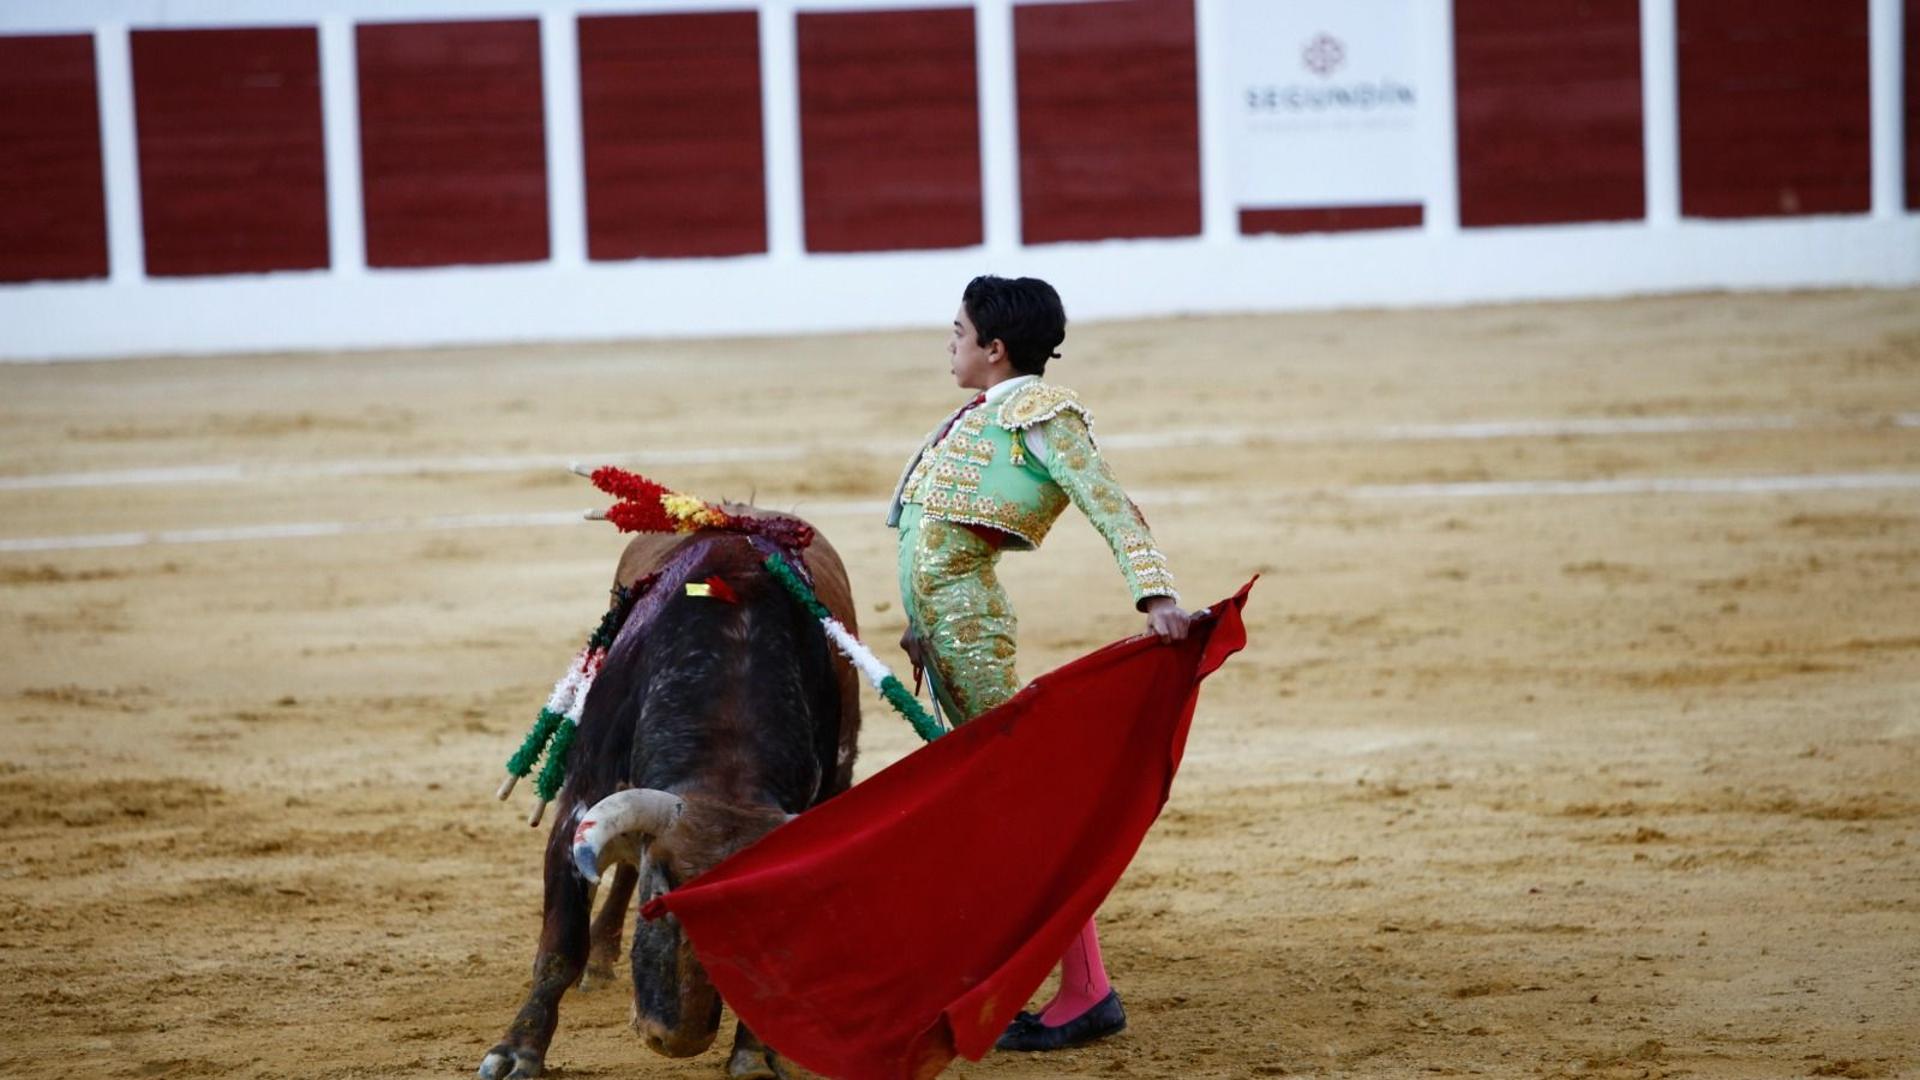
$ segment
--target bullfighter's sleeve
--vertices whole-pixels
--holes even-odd
[[[1044,465],[1071,502],[1087,517],[1111,548],[1137,607],[1143,610],[1147,600],[1158,595],[1179,599],[1166,558],[1157,547],[1145,517],[1120,486],[1092,440],[1084,419],[1073,410],[1064,410],[1042,424],[1049,452]]]

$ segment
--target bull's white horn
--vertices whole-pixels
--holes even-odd
[[[603,509],[587,509],[583,515],[586,520],[607,520],[607,512]]]
[[[587,881],[597,883],[603,867],[614,862],[637,863],[641,838],[658,837],[672,828],[684,811],[684,800],[671,793],[654,789],[628,789],[607,796],[585,812],[576,827],[572,851],[576,866]]]
[[[569,463],[569,471],[576,475],[584,477],[591,478],[594,471],[591,467],[585,465],[578,461],[574,461]]]

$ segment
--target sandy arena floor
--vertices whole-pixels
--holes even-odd
[[[1209,683],[1174,800],[1103,912],[1108,959],[1133,1017],[1126,1035],[1064,1056],[959,1062],[956,1077],[1537,1076],[1662,1077],[1920,1076],[1920,293],[1714,296],[1464,310],[1203,319],[1076,327],[1052,377],[1082,391],[1196,606],[1263,574],[1248,612],[1253,645]],[[598,610],[621,541],[609,527],[542,519],[597,502],[557,466],[570,458],[646,450],[645,470],[686,490],[800,509],[847,555],[872,643],[898,637],[888,534],[876,516],[902,457],[954,397],[939,310],[916,335],[0,367],[0,996],[10,1076],[450,1077],[468,1075],[518,1007],[538,923],[540,837],[491,796],[504,760]],[[1007,566],[1029,676],[1140,626],[1098,538],[1081,521]],[[628,1032],[625,989],[567,999],[551,1075],[719,1078],[722,1056],[657,1060]],[[912,734],[876,701],[868,704],[862,776],[908,752]],[[205,530],[106,548],[20,543],[147,530]],[[280,537],[260,525],[361,523]]]

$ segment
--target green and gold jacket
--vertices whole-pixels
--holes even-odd
[[[1116,481],[1093,439],[1091,416],[1072,390],[1033,379],[1005,396],[968,409],[932,433],[902,474],[888,515],[888,526],[898,526],[903,505],[919,504],[924,518],[991,527],[1007,535],[1006,547],[1022,550],[1038,547],[1069,502],[1080,509],[1110,546],[1137,606],[1152,596],[1178,597],[1165,556],[1158,550],[1144,516]],[[1045,447],[1045,461],[1031,448],[1036,441]]]

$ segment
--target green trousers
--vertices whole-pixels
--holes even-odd
[[[904,609],[910,626],[919,638],[935,697],[950,723],[960,725],[1010,699],[1020,686],[1015,674],[1017,619],[995,572],[1000,550],[966,527],[940,520],[923,520],[920,504],[905,505],[899,524],[898,572]]]

